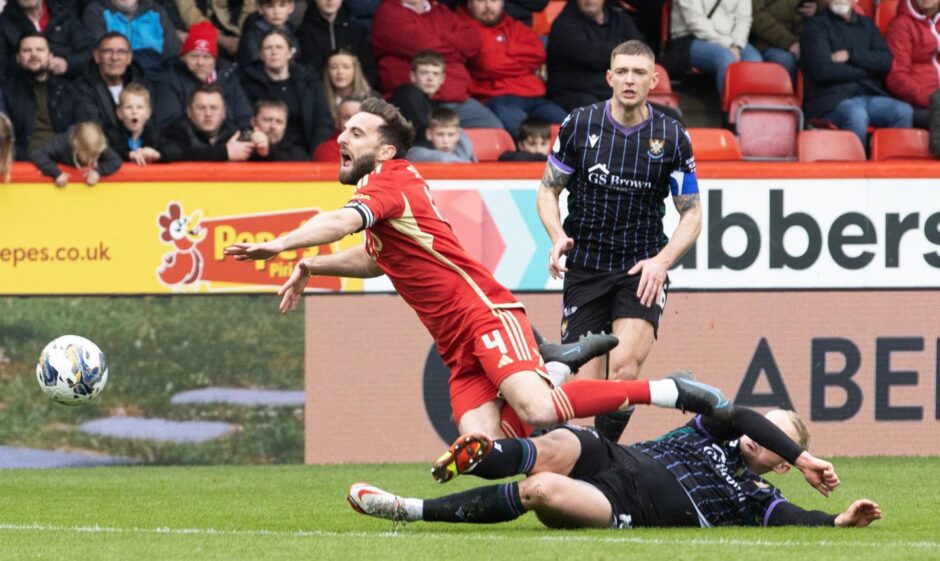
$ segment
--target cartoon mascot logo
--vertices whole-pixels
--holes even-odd
[[[188,216],[184,216],[179,202],[171,202],[168,206],[167,213],[158,215],[158,226],[161,230],[160,237],[163,242],[173,246],[173,251],[164,255],[161,263],[157,270],[157,276],[164,285],[176,288],[197,288],[202,275],[204,263],[203,257],[197,247],[199,243],[205,239],[207,232],[200,227],[201,211],[196,211]]]

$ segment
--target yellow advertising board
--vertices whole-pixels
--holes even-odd
[[[223,248],[234,243],[266,240],[297,227],[318,212],[343,206],[354,188],[331,182],[144,182],[140,183],[103,183],[91,188],[79,183],[60,190],[49,183],[13,183],[0,188],[0,295],[53,294],[142,294],[253,291],[275,291],[289,276],[295,262],[304,255],[288,251],[267,262],[241,263],[223,255]],[[327,290],[361,290],[360,279],[314,278],[309,287]],[[361,243],[361,235],[355,235],[335,244],[313,249],[311,253],[333,253]]]

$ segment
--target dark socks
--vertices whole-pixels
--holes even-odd
[[[536,449],[534,443],[528,439],[500,439],[494,441],[492,449],[468,474],[487,479],[500,479],[521,474],[526,474],[534,467],[536,459]]]
[[[595,418],[595,427],[601,435],[615,443],[619,441],[634,411],[634,407],[630,406],[626,411],[619,411],[597,416]]]
[[[514,483],[481,487],[434,499],[424,500],[422,520],[430,522],[471,523],[496,523],[514,520],[526,512],[518,493],[518,483]]]

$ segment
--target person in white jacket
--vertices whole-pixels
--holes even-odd
[[[671,39],[676,40],[688,36],[693,36],[689,53],[689,61],[692,66],[706,73],[715,75],[719,98],[723,92],[725,70],[731,63],[739,61],[762,61],[761,53],[748,42],[752,19],[752,0],[676,0],[673,4],[671,15]]]

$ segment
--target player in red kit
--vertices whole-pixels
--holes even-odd
[[[544,364],[523,307],[506,288],[499,284],[485,267],[467,255],[434,204],[428,186],[408,160],[397,159],[409,149],[415,130],[393,105],[377,98],[365,101],[338,138],[341,156],[339,179],[343,184],[356,184],[356,192],[344,208],[318,214],[293,231],[271,241],[254,244],[236,244],[224,250],[237,260],[268,259],[284,251],[332,243],[364,228],[366,244],[334,254],[306,258],[298,262],[290,278],[279,291],[282,314],[296,309],[311,274],[365,278],[387,274],[398,292],[415,311],[434,338],[443,361],[451,371],[450,392],[454,416],[461,434],[479,432],[494,436],[526,436],[533,427],[541,427],[624,408],[631,404],[651,404],[721,417],[731,404],[718,390],[683,377],[649,381],[578,380],[553,388],[545,375]]]

